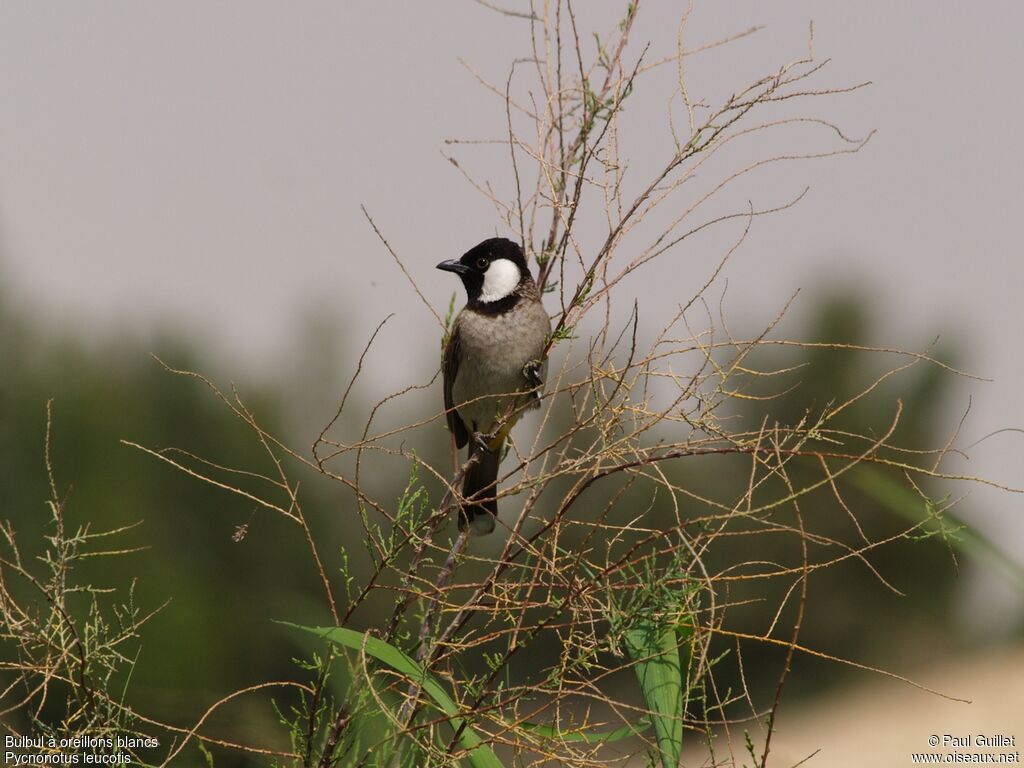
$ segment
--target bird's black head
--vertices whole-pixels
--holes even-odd
[[[438,269],[454,272],[459,275],[466,289],[469,304],[492,304],[512,298],[521,284],[532,279],[521,248],[516,243],[504,238],[491,238],[474,247],[457,260],[448,260],[437,265]]]

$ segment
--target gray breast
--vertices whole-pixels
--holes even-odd
[[[503,406],[500,395],[510,396],[528,389],[528,383],[523,371],[524,366],[542,355],[550,327],[549,319],[540,302],[522,302],[508,312],[490,315],[466,309],[458,317],[460,348],[459,368],[452,385],[453,401],[462,419],[476,431],[486,433],[492,430],[498,409]]]

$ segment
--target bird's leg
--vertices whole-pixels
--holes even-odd
[[[477,450],[481,450],[491,452],[493,453],[492,445],[497,436],[497,432],[487,433],[478,432],[474,431],[472,434],[472,440]]]
[[[522,372],[527,382],[532,390],[539,390],[543,385],[543,379],[541,376],[541,371],[543,364],[543,360],[531,360],[523,366]]]
[[[474,432],[472,436],[473,441],[476,446],[477,450],[489,450],[489,441],[488,436],[480,432]]]
[[[524,407],[528,409],[534,409],[540,407],[541,396],[544,380],[542,373],[544,362],[543,360],[532,360],[523,365],[522,372],[528,387]]]

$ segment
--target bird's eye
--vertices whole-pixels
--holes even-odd
[[[482,271],[486,269],[488,265],[488,260],[482,257],[477,260],[476,265],[478,269]]]

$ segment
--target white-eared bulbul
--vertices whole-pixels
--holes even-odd
[[[457,273],[467,291],[467,303],[455,319],[443,356],[444,403],[449,427],[459,449],[468,445],[467,459],[477,457],[464,476],[462,494],[467,501],[461,507],[459,525],[473,536],[493,532],[497,512],[496,483],[504,440],[524,409],[537,407],[547,368],[543,358],[551,326],[520,246],[509,240],[495,237],[479,244],[457,260],[442,261],[436,268]]]

